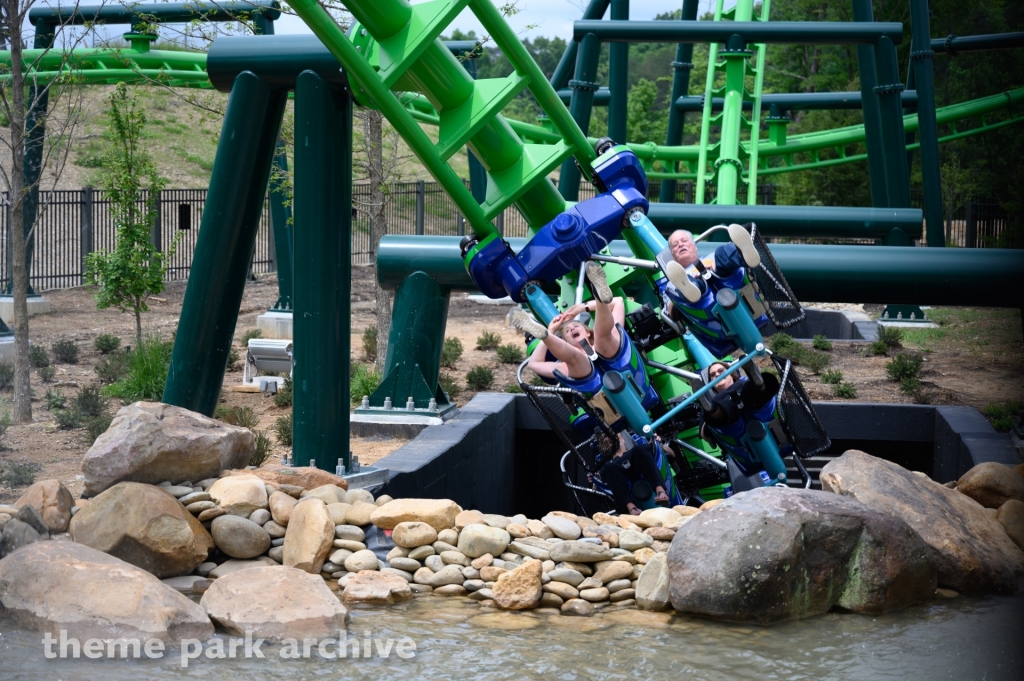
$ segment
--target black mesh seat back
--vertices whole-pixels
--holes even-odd
[[[752,270],[751,275],[766,310],[767,315],[778,329],[784,329],[804,320],[805,314],[797,299],[785,278],[755,223],[748,224],[753,242],[761,260],[760,266]]]
[[[806,460],[825,451],[831,446],[831,441],[797,375],[790,360],[773,354],[772,359],[778,372],[780,383],[780,388],[777,398],[777,406],[782,426],[797,455]]]
[[[520,383],[522,389],[566,448],[572,451],[578,460],[589,473],[597,472],[601,467],[597,460],[599,453],[597,438],[592,434],[573,427],[572,420],[578,409],[577,403],[582,401],[582,395],[570,389],[546,387]]]

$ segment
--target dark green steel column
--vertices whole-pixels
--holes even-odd
[[[609,47],[609,83],[610,97],[608,109],[608,135],[617,143],[621,144],[626,143],[627,122],[628,75],[629,43],[625,42],[614,42]],[[614,20],[629,20],[629,0],[611,0],[611,7],[610,18]]]
[[[886,167],[887,193],[890,208],[910,207],[909,183],[902,109],[900,95],[904,88],[899,75],[895,45],[890,38],[883,36],[875,44],[878,85],[874,89],[878,98],[882,124],[882,137]]]
[[[675,59],[672,65],[674,70],[671,96],[669,101],[674,103],[681,97],[688,96],[690,74],[693,67],[692,61],[693,43],[681,43],[677,45]],[[675,106],[670,106],[665,146],[677,146],[682,144],[685,114]],[[667,179],[661,182],[659,202],[664,203],[675,202],[677,180]],[[681,11],[681,20],[692,21],[696,19],[698,7],[698,0],[683,0]],[[678,162],[672,162],[668,168],[672,171],[678,170]]]
[[[566,87],[572,73],[574,72],[579,44],[575,41],[570,40],[549,82],[556,91]],[[610,0],[591,0],[581,18],[585,20],[598,20],[603,18]]]
[[[295,465],[307,465],[314,460],[319,468],[333,470],[339,457],[349,466],[349,377],[351,313],[351,261],[352,103],[347,91],[329,83],[311,71],[304,71],[297,77],[295,89],[294,251],[295,267],[293,451]]]
[[[596,76],[601,43],[594,34],[587,34],[580,42],[577,58],[575,76],[569,83],[572,88],[572,96],[570,102],[570,112],[583,134],[588,134],[595,91],[598,87]],[[578,201],[581,176],[574,159],[570,157],[561,166],[558,190],[566,200]]]
[[[929,247],[945,246],[942,219],[942,200],[932,60],[934,56],[930,41],[930,25],[927,0],[910,0],[912,30],[911,49],[911,63],[918,99],[918,115],[921,162],[924,192],[924,211],[926,223],[926,242]]]
[[[876,69],[874,48],[870,45],[857,45],[858,66],[865,132],[865,143],[867,151],[870,189],[873,207],[890,207],[886,186],[886,172],[878,100],[874,90],[876,83]],[[874,21],[871,0],[852,0],[853,18],[855,22],[870,22]]]
[[[278,140],[277,147],[269,183],[270,220],[276,255],[277,278],[279,289],[279,297],[270,310],[280,312],[291,312],[293,308],[293,259],[291,209],[288,200],[286,178],[288,170],[286,146],[282,140]]]
[[[483,204],[486,199],[487,181],[487,174],[486,169],[473,151],[467,148],[470,188],[474,198],[478,203]],[[471,58],[467,55],[463,55],[461,59],[463,66],[475,81],[477,77],[477,62],[475,57]]]
[[[165,403],[212,415],[217,404],[260,220],[272,160],[288,93],[274,91],[250,72],[244,72],[236,78],[229,98],[183,305],[163,399]]]

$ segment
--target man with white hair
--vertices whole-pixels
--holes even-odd
[[[669,236],[668,243],[673,258],[665,266],[665,272],[674,289],[689,303],[697,303],[707,291],[708,287],[703,275],[706,271],[710,271],[720,279],[726,279],[743,267],[754,268],[760,265],[760,257],[755,248],[749,232],[742,225],[732,224],[728,228],[731,243],[721,245],[716,249],[713,257],[700,259],[692,233],[686,230],[677,230]],[[670,299],[676,298],[671,289],[668,290]]]

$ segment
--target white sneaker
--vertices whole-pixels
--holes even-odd
[[[689,303],[696,303],[701,299],[702,295],[700,290],[693,282],[687,274],[685,268],[677,262],[673,260],[665,264],[664,271],[667,277],[672,284],[683,296]]]
[[[613,299],[613,294],[607,282],[607,278],[602,266],[598,262],[590,260],[585,264],[585,273],[595,295],[599,301],[606,305],[610,304]]]
[[[538,322],[522,308],[516,307],[510,310],[507,317],[507,321],[508,325],[541,340],[547,338],[548,334],[548,329]]]
[[[745,263],[748,268],[757,268],[760,264],[760,257],[754,245],[749,232],[742,226],[738,224],[731,224],[728,228],[730,239],[739,251]]]

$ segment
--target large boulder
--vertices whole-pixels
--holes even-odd
[[[221,477],[232,475],[255,475],[267,482],[282,485],[289,485],[301,487],[305,490],[311,490],[328,484],[335,485],[344,490],[348,490],[348,482],[342,477],[325,470],[311,467],[294,467],[268,463],[254,470],[244,469],[234,469],[221,472]]]
[[[73,540],[117,557],[162,578],[187,574],[203,562],[214,545],[213,539],[202,524],[194,517],[172,496],[159,487],[133,482],[122,482],[110,488],[93,499],[73,517],[70,526],[70,533]]]
[[[215,580],[202,597],[200,604],[217,624],[231,634],[278,641],[288,638],[301,639],[335,637],[344,628],[349,618],[346,608],[331,591],[322,578],[290,567],[275,566],[271,567],[256,567],[231,573]]]
[[[231,514],[246,517],[258,509],[266,509],[268,505],[268,497],[265,483],[255,475],[221,477],[209,487],[207,492],[217,505]]]
[[[498,607],[507,610],[525,610],[537,607],[542,595],[542,562],[538,560],[532,560],[510,571],[500,575],[492,590],[494,601]]]
[[[373,524],[382,529],[392,529],[401,522],[422,522],[428,524],[438,531],[455,527],[455,519],[461,510],[459,506],[449,499],[399,499],[390,501],[379,507],[372,513],[369,520]]]
[[[333,545],[335,527],[322,500],[314,498],[299,501],[292,511],[283,544],[283,565],[293,567],[309,573],[318,574],[327,558]]]
[[[229,425],[191,411],[162,403],[136,402],[119,410],[109,428],[94,442],[82,461],[86,495],[96,495],[122,480],[156,484],[165,481],[195,481],[215,477],[225,468],[235,468],[247,465],[254,450],[254,435],[249,429]]]
[[[17,518],[11,518],[6,522],[0,535],[0,558],[11,554],[23,546],[37,542],[44,541],[47,537],[40,533],[29,524]]]
[[[78,543],[67,541],[46,541],[27,546],[0,561],[0,610],[13,617],[20,625],[82,641],[90,638],[109,639],[123,638],[158,639],[175,643],[185,638],[206,639],[215,632],[204,610],[188,598],[147,572],[114,557]]]
[[[974,593],[992,592],[1013,593],[1024,573],[1024,553],[1012,542],[999,522],[979,504],[969,497],[891,463],[857,450],[850,450],[827,464],[821,472],[822,489],[853,498],[873,508],[901,518],[916,531],[929,547],[938,570],[938,584],[958,591]]]
[[[674,610],[720,619],[766,623],[821,614],[835,607],[862,613],[881,613],[932,598],[936,583],[935,564],[926,545],[909,526],[897,517],[872,509],[852,499],[820,491],[783,488],[759,488],[735,496],[693,518],[676,533],[668,553],[670,599]]]
[[[997,509],[1010,499],[1024,502],[1024,479],[1010,467],[1000,463],[992,462],[986,462],[973,467],[962,476],[957,483],[956,490],[970,497],[986,508],[993,508]]]
[[[1024,550],[1024,503],[1015,499],[1007,500],[997,511],[996,519],[1004,528],[1007,534],[1016,545]]]
[[[26,504],[30,505],[38,511],[46,524],[51,534],[66,532],[71,518],[71,509],[74,505],[74,499],[70,491],[60,481],[51,479],[36,482],[16,501],[16,505],[20,507]]]

